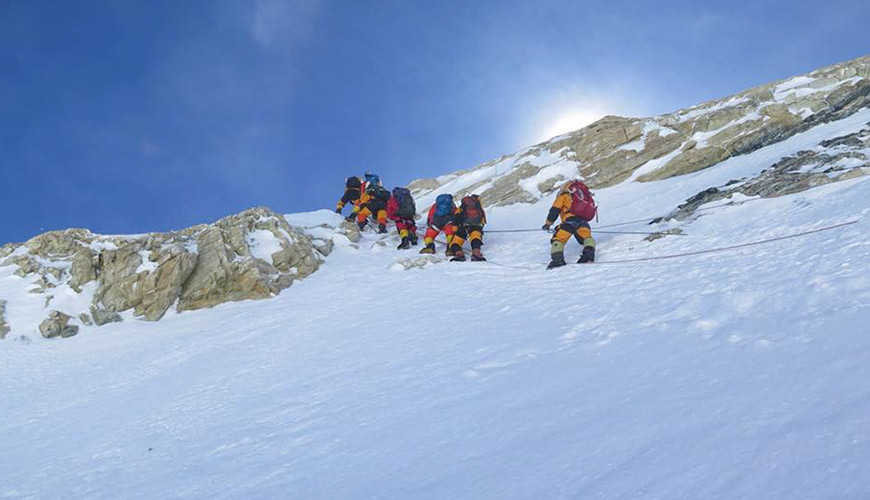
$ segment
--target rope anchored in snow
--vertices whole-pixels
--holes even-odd
[[[736,249],[766,244],[784,240],[798,238],[810,235],[842,228],[858,223],[860,219],[832,225],[812,230],[740,244],[695,251],[638,258],[597,261],[591,264],[614,264],[643,262],[687,257],[699,255],[723,252]],[[522,266],[514,266],[488,261],[492,264],[502,267],[530,270],[539,268],[524,267]]]
[[[793,234],[740,244],[695,251],[682,253],[631,259],[625,259],[595,262],[599,264],[624,263],[648,261],[660,260],[692,256],[726,251],[736,249],[765,244],[783,240],[792,239],[841,228],[856,224],[860,219],[851,221]]]
[[[603,232],[596,230],[603,228],[610,228],[642,223],[653,224],[674,212],[669,212],[671,213],[647,217],[640,219],[603,225],[598,226],[592,230],[599,232]],[[740,201],[730,201],[727,203],[706,207],[702,206],[695,209],[694,212],[701,212],[729,206],[738,206],[756,201],[763,200],[767,198],[752,198]]]
[[[686,234],[680,233],[670,233],[666,230],[651,232],[627,231],[608,231],[606,230],[602,231],[595,228],[591,228],[594,233],[607,234],[620,234],[643,235],[651,236],[652,235],[666,235],[687,236]],[[538,227],[537,229],[507,229],[485,230],[485,234],[498,233],[513,233],[536,232],[544,231]],[[545,232],[551,233],[555,230],[549,230]]]

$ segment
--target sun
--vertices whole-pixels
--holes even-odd
[[[549,124],[541,135],[540,140],[546,140],[570,132],[580,129],[598,120],[607,114],[597,109],[571,109],[559,112],[554,120]]]

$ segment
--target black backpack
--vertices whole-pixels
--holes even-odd
[[[390,197],[390,192],[380,185],[374,184],[375,185],[370,184],[366,190],[369,195],[375,200],[386,203]]]
[[[403,218],[413,218],[417,213],[415,202],[411,194],[409,189],[402,187],[397,187],[393,189],[393,196],[396,200],[397,204],[397,215]]]
[[[351,189],[360,189],[361,187],[361,181],[358,177],[354,176],[353,176],[346,179],[346,188]]]

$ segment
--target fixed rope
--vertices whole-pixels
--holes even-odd
[[[609,234],[621,234],[644,235],[650,236],[651,235],[670,235],[687,236],[686,234],[680,233],[670,233],[666,230],[654,232],[624,231],[608,231],[606,230],[602,231],[595,228],[591,229],[594,233]],[[498,233],[513,233],[536,232],[545,231],[538,227],[537,229],[507,229],[485,230],[485,234]],[[555,231],[551,229],[544,232],[551,233]]]
[[[638,262],[669,259],[721,252],[742,248],[760,245],[784,240],[797,238],[831,230],[837,229],[856,224],[859,220],[855,220],[798,233],[740,244],[682,253],[648,257],[642,258],[612,260],[606,261],[596,262],[596,264],[608,264]]]
[[[657,219],[661,219],[673,213],[673,211],[666,214],[657,215],[635,220],[597,226],[592,230],[597,230],[603,228],[610,228],[642,223],[652,224]],[[737,202],[731,202],[723,204],[706,207],[699,207],[694,210],[696,212],[700,212],[717,209],[726,206],[737,206],[766,199],[762,197],[757,198],[753,198]]]
[[[810,235],[842,228],[859,223],[860,219],[850,221],[792,234],[739,244],[702,250],[680,253],[638,258],[597,261],[590,264],[602,265],[605,264],[615,264],[643,262],[687,257],[699,255],[723,252],[736,249],[766,244],[784,240],[798,238]],[[537,269],[526,266],[514,266],[488,261],[490,263],[502,267],[530,270]]]

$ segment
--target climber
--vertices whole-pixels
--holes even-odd
[[[453,261],[464,261],[465,257],[462,251],[462,246],[466,240],[470,241],[472,252],[471,261],[486,261],[481,252],[483,232],[483,228],[486,223],[486,216],[478,195],[472,194],[461,199],[458,214],[454,217],[456,229],[451,242],[454,254]]]
[[[360,178],[355,176],[346,178],[346,185],[344,193],[342,197],[337,204],[336,209],[336,213],[341,214],[344,207],[348,204],[352,204],[353,208],[350,214],[346,219],[350,221],[356,219],[359,208],[358,202],[361,196],[361,190],[362,182]]]
[[[420,251],[421,254],[435,254],[435,250],[434,239],[443,231],[447,239],[447,256],[456,258],[455,247],[452,240],[456,229],[454,221],[458,214],[458,210],[454,203],[453,196],[449,194],[440,194],[436,199],[435,203],[430,207],[427,220],[427,229],[424,236],[424,242],[425,246]],[[460,246],[459,251],[461,256],[462,251]]]
[[[592,236],[589,222],[597,215],[597,208],[588,187],[580,179],[567,182],[560,191],[548,214],[547,219],[542,229],[548,231],[557,218],[561,216],[561,223],[555,228],[551,243],[551,261],[547,268],[551,269],[565,265],[564,251],[566,243],[573,235],[583,247],[582,253],[578,263],[594,263],[596,243]]]
[[[357,222],[361,230],[367,225],[369,216],[374,217],[378,222],[378,233],[387,233],[386,225],[387,221],[386,209],[386,205],[390,197],[390,192],[382,186],[379,177],[366,171],[365,178],[361,188],[361,196],[358,203],[359,207],[357,214]]]
[[[415,221],[416,211],[416,206],[413,198],[409,190],[403,187],[397,187],[392,190],[392,195],[386,206],[387,218],[395,222],[397,230],[401,239],[398,249],[408,249],[412,244],[416,246],[418,242],[417,229]]]

